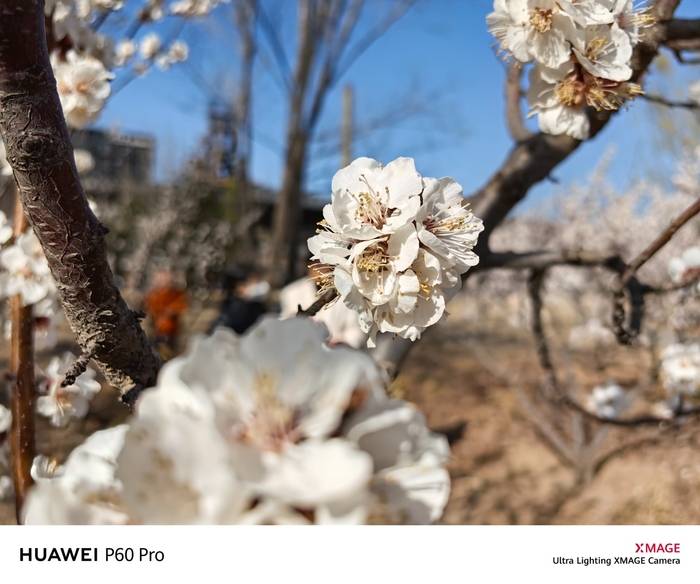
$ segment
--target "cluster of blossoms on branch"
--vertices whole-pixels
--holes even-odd
[[[368,346],[372,346],[377,333],[392,333],[415,341],[426,328],[436,323],[443,315],[446,303],[460,288],[462,274],[479,262],[473,250],[484,224],[465,205],[461,186],[450,178],[435,179],[420,176],[411,158],[399,158],[384,166],[372,159],[360,157],[333,177],[331,203],[325,206],[318,234],[307,241],[313,260],[319,262],[316,268],[320,294],[334,289],[343,303],[357,313],[362,330],[369,334]]]
[[[427,430],[423,416],[410,404],[387,397],[381,371],[366,353],[343,347],[328,347],[325,327],[305,318],[280,320],[268,317],[240,338],[224,328],[196,341],[188,353],[165,364],[156,386],[143,393],[128,424],[96,433],[72,453],[63,467],[37,459],[34,472],[40,478],[24,510],[27,523],[361,523],[372,521],[427,523],[439,519],[449,496],[449,476],[444,466],[450,451],[446,439]]]
[[[139,40],[134,37],[146,26],[169,16],[181,18],[195,18],[205,16],[223,0],[181,0],[169,3],[162,0],[150,0],[135,14],[128,14],[122,0],[46,0],[45,9],[48,25],[49,45],[52,49],[51,60],[66,120],[70,126],[77,128],[85,127],[94,121],[103,109],[111,91],[111,82],[115,77],[114,69],[130,67],[132,72],[138,75],[146,73],[153,64],[164,70],[189,58],[189,48],[183,41],[175,40],[166,44],[155,32],[146,32]],[[116,11],[133,21],[122,37],[116,39],[100,32],[102,25]]]
[[[494,12],[487,17],[489,29],[500,43],[501,48],[521,63],[534,63],[531,73],[528,97],[533,114],[537,114],[541,131],[551,134],[566,134],[578,139],[587,139],[591,130],[586,108],[590,107],[598,111],[615,111],[627,101],[641,94],[641,86],[629,81],[633,74],[631,62],[634,47],[641,39],[642,29],[654,23],[654,17],[648,10],[636,8],[634,0],[494,0]]]

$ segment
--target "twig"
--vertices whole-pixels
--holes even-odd
[[[521,103],[523,94],[521,86],[521,82],[523,71],[523,64],[514,62],[509,65],[506,77],[505,89],[506,107],[506,120],[511,137],[517,142],[523,141],[532,136],[532,132],[530,132],[525,124]]]
[[[35,454],[35,437],[34,416],[35,394],[33,337],[34,333],[34,321],[31,306],[24,306],[22,297],[18,294],[10,298],[11,328],[11,340],[10,373],[14,382],[11,397],[12,425],[9,438],[12,460],[12,475],[15,492],[15,507],[17,523],[22,523],[21,511],[29,489],[33,483],[31,469]],[[14,221],[14,238],[20,237],[27,229],[28,224],[17,192]]]
[[[337,298],[337,292],[334,288],[326,292],[322,295],[310,306],[306,309],[304,309],[300,306],[298,307],[297,316],[307,316],[311,317],[314,316],[324,308],[328,304]]]
[[[700,109],[700,102],[690,100],[686,101],[681,101],[671,100],[659,95],[649,94],[641,94],[639,97],[652,103],[666,107],[687,109],[692,110],[696,110]]]

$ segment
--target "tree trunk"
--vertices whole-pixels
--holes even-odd
[[[72,148],[57,91],[46,44],[43,0],[4,0],[0,5],[0,132],[7,148],[7,159],[12,167],[26,214],[42,246],[57,285],[67,319],[83,352],[94,359],[110,383],[124,393],[133,388],[147,387],[155,382],[159,364],[140,326],[137,315],[129,309],[119,293],[106,258],[104,239],[106,231],[90,210],[75,168]]]

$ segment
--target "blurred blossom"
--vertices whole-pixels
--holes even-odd
[[[67,353],[60,357],[52,358],[44,373],[43,378],[39,385],[41,395],[37,400],[37,412],[41,415],[48,418],[51,424],[56,427],[65,427],[72,419],[82,419],[89,411],[90,401],[100,390],[101,386],[95,379],[95,373],[89,366],[84,373],[78,376],[74,384],[62,387],[66,372],[75,360],[73,354]]]
[[[413,159],[400,157],[384,167],[374,159],[360,158],[334,175],[332,186],[332,202],[325,206],[318,234],[307,241],[313,259],[319,262],[317,279],[320,294],[335,288],[343,303],[358,314],[360,328],[369,335],[368,345],[373,346],[376,333],[393,333],[411,340],[419,339],[422,332],[442,318],[446,303],[461,287],[461,275],[479,262],[473,250],[483,226],[481,220],[473,216],[464,203],[461,187],[451,179],[424,178],[416,171]]]
[[[161,46],[161,38],[155,33],[150,33],[143,37],[140,43],[140,53],[143,58],[147,60],[153,59],[157,54]]]
[[[47,262],[39,242],[32,231],[21,234],[12,245],[6,247],[0,251],[0,299],[7,298],[17,294],[21,295],[24,306],[34,304],[55,293],[56,289],[49,270]]]
[[[32,462],[31,473],[32,479],[37,483],[62,476],[64,471],[63,467],[53,458],[43,455],[37,455]]]
[[[429,432],[422,415],[408,403],[387,399],[381,374],[369,355],[346,348],[331,348],[324,344],[325,329],[307,319],[278,320],[268,317],[241,338],[222,328],[207,338],[200,338],[187,355],[168,362],[162,370],[156,387],[143,393],[134,416],[102,458],[109,462],[104,481],[94,488],[74,489],[74,495],[65,496],[77,473],[92,478],[93,457],[84,455],[101,431],[72,453],[60,478],[40,483],[31,494],[25,511],[29,523],[81,522],[202,523],[362,523],[372,517],[386,521],[425,523],[439,519],[449,495],[449,476],[443,466],[449,453],[446,439]]]
[[[624,389],[614,382],[607,382],[609,383],[594,388],[588,398],[588,408],[597,415],[606,418],[613,419],[620,415],[627,407],[629,403],[628,397]]]
[[[2,434],[9,431],[10,427],[11,427],[12,415],[9,409],[1,404],[0,405],[0,434]]]
[[[8,242],[12,238],[13,234],[13,228],[11,222],[7,218],[5,214],[0,210],[0,246]]]
[[[128,63],[135,54],[137,49],[136,45],[132,39],[125,39],[116,44],[115,55],[115,66],[123,66]]]
[[[700,343],[684,344],[678,343],[666,347],[661,354],[661,379],[669,395],[681,395],[692,396],[697,394],[700,390]]]

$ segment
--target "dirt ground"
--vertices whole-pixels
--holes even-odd
[[[519,391],[532,397],[541,380],[533,348],[528,338],[499,338],[467,331],[469,327],[448,321],[437,326],[418,344],[391,390],[393,394],[414,402],[426,413],[430,427],[446,432],[452,441],[452,457],[449,467],[453,482],[451,497],[443,522],[455,524],[700,524],[700,421],[666,428],[609,429],[605,436],[589,424],[583,424],[583,435],[568,440],[586,444],[586,436],[597,434],[601,444],[590,450],[587,460],[597,460],[598,471],[583,473],[543,439],[547,432],[533,423],[532,405],[524,407]],[[40,420],[38,434],[38,451],[64,459],[82,437],[102,427],[121,422],[128,414],[111,392],[105,391],[96,398],[89,417],[63,430],[55,430]],[[602,365],[598,360],[591,374],[592,355],[580,355],[567,358],[564,369],[573,381],[586,388],[609,377],[628,384],[635,383],[647,366],[647,357],[639,350],[615,349]],[[548,414],[549,426],[563,428],[565,435],[572,415],[569,411],[554,410]],[[0,503],[0,524],[14,523],[12,505]]]

